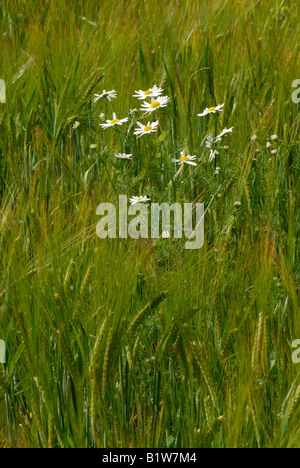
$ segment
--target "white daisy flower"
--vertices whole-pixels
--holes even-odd
[[[218,175],[220,173],[221,169],[219,166],[217,167],[216,167],[215,171],[215,175]]]
[[[137,124],[139,128],[135,129],[134,135],[138,135],[138,139],[139,138],[143,135],[153,132],[155,132],[157,131],[157,127],[159,123],[159,120],[155,121],[157,122],[151,122],[153,123],[148,122],[147,125],[145,125],[139,122],[137,122]]]
[[[279,152],[275,149],[271,151],[271,154],[276,154]]]
[[[178,159],[171,159],[172,163],[173,162],[179,163],[179,165],[186,164],[194,166],[197,166],[197,163],[193,162],[196,158],[196,156],[192,156],[188,155],[186,156],[185,157],[184,152],[180,152],[180,158]]]
[[[215,150],[211,149],[209,159],[209,163],[210,163],[214,160],[215,160],[217,154],[219,154],[219,152]]]
[[[140,90],[135,92],[136,94],[132,96],[135,97],[139,98],[137,99],[143,100],[147,98],[148,97],[153,97],[153,98],[157,97],[161,95],[163,91],[163,89],[159,88],[155,85],[154,84],[153,88],[149,88],[148,90],[144,91]]]
[[[208,108],[207,108],[200,114],[196,114],[200,117],[205,116],[212,113],[214,114],[219,111],[220,112],[224,111],[223,110],[224,104],[214,107]]]
[[[275,134],[273,135],[271,135],[270,138],[272,141],[276,141],[278,138],[279,137]]]
[[[138,203],[145,203],[145,202],[150,200],[150,199],[146,197],[148,196],[132,196],[131,198],[130,196],[130,201],[131,205],[134,205]]]
[[[268,149],[272,147],[272,144],[269,142],[266,143],[266,148]]]
[[[98,100],[102,98],[107,98],[111,103],[111,98],[116,98],[116,92],[115,90],[107,91],[104,89],[102,93],[103,94],[94,94],[95,98],[94,99],[94,103],[98,101]]]
[[[160,96],[155,99],[155,101],[153,98],[151,103],[149,103],[145,101],[142,105],[140,110],[145,112],[145,114],[150,114],[158,109],[162,107],[166,107],[167,104],[170,100],[170,98],[166,96]]]
[[[256,141],[257,139],[257,135],[254,134],[250,139],[253,141]]]
[[[229,129],[225,128],[221,133],[221,134],[216,137],[215,141],[217,142],[221,141],[221,139],[225,136],[226,136],[227,133],[232,133],[233,129],[233,127],[232,127]]]
[[[106,128],[112,127],[116,125],[121,125],[129,120],[128,119],[128,118],[121,119],[121,120],[116,118],[116,114],[114,112],[113,114],[113,119],[111,120],[106,120],[106,123],[99,125],[104,129],[108,129]]]
[[[75,131],[77,128],[79,128],[80,124],[80,122],[76,121],[75,121],[72,127]]]
[[[115,154],[115,158],[116,157],[120,159],[124,159],[129,160],[132,158],[132,154],[120,153],[119,154]]]

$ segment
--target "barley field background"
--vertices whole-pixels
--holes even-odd
[[[7,344],[6,364],[0,364],[0,447],[213,448],[300,447],[300,367],[292,361],[293,341],[300,338],[300,306],[299,301],[300,159],[299,105],[292,101],[293,81],[300,78],[300,4],[295,0],[67,0],[0,0],[0,77],[6,84],[6,103],[0,103],[0,338]],[[184,239],[98,239],[96,207],[103,202],[117,203],[119,195],[144,196],[155,202],[205,202],[205,244],[200,250],[185,250]],[[133,134],[137,122],[153,122],[153,116],[144,117],[134,91],[147,89],[156,84],[171,101],[155,113],[159,124],[157,131],[138,138]],[[233,131],[221,140],[216,158],[210,162],[207,138],[233,126]],[[196,156],[197,166],[173,164],[181,151]],[[100,125],[114,113],[129,122],[104,130]],[[93,99],[105,89],[117,91],[117,99]],[[224,103],[223,111],[202,117],[196,116],[204,110]],[[131,160],[117,159],[115,153],[133,154]]]

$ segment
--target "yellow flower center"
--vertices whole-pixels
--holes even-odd
[[[208,109],[208,112],[211,112],[215,110],[216,108],[217,107],[212,107]]]
[[[157,101],[153,101],[150,106],[153,110],[154,109],[160,106],[160,103]]]
[[[152,130],[152,127],[150,126],[145,126],[144,128],[144,132],[146,132]]]
[[[188,161],[189,160],[187,156],[184,156],[180,157],[180,162]]]
[[[119,123],[119,119],[114,119],[110,121],[111,126],[112,125],[117,123],[118,121]]]
[[[152,94],[152,91],[150,90],[148,90],[144,92],[144,96],[145,94],[147,96]]]

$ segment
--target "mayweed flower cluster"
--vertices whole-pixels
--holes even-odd
[[[146,116],[151,114],[160,108],[166,107],[170,99],[168,96],[162,96],[163,90],[162,88],[158,88],[155,84],[153,87],[145,91],[141,90],[135,92],[133,96],[140,100],[144,100],[143,104],[142,104],[140,109]],[[153,122],[148,122],[146,125],[140,122],[137,122],[138,128],[134,130],[134,134],[139,138],[147,133],[156,132],[159,124],[159,120]],[[151,102],[146,101],[147,97],[151,99]]]
[[[149,116],[158,109],[166,107],[170,99],[168,96],[162,96],[163,90],[155,85],[152,87],[145,91],[140,90],[135,92],[133,97],[144,101],[141,106],[140,110],[146,115]],[[146,123],[137,122],[137,127],[134,131],[134,135],[138,138],[146,134],[152,133],[157,131],[159,123],[159,120],[152,122],[149,121]],[[120,126],[128,121],[128,118],[119,119],[113,111],[112,119],[106,120],[106,122],[99,125],[105,130],[111,127]],[[103,90],[102,94],[95,94],[94,101],[95,102],[102,98],[106,98],[110,103],[112,98],[116,98],[116,90],[109,91]],[[150,199],[145,196],[140,196],[138,197],[134,196],[129,199],[132,205],[145,202]],[[114,157],[125,160],[132,160],[132,154],[118,153]],[[186,156],[188,157],[182,157],[177,161],[181,163],[186,162],[191,164],[190,159],[194,157]],[[129,113],[132,115],[138,110],[135,109]],[[150,103],[146,100],[150,98]]]
[[[143,102],[140,109],[144,116],[149,116],[159,109],[166,107],[170,100],[169,96],[162,96],[164,90],[155,85],[145,91],[141,90],[135,91],[134,97]],[[233,127],[228,129],[226,128],[218,135],[214,137],[212,133],[209,134],[206,141],[206,146],[210,151],[209,162],[214,161],[219,153],[215,147],[228,133],[232,133]],[[144,123],[137,121],[137,128],[135,128],[133,134],[138,138],[144,135],[157,132],[159,124],[159,120],[154,120],[156,121]],[[196,156],[186,155],[181,150],[179,158],[172,158],[171,161],[181,166],[185,164],[192,166],[197,166],[197,163],[195,162]],[[108,128],[121,126],[129,120],[128,118],[118,119],[114,111],[112,117],[99,125],[105,130]],[[111,102],[111,99],[117,98],[115,90],[107,91],[104,89],[101,94],[94,94],[94,103],[100,99],[104,98]],[[210,114],[215,114],[218,112],[223,112],[224,104],[214,107],[206,108],[201,114],[197,114],[200,118]],[[142,203],[150,200],[145,196],[134,196],[130,198],[131,204]],[[114,157],[125,160],[132,160],[132,154],[120,153],[116,153]],[[215,174],[219,174],[221,167],[215,167]],[[139,110],[135,109],[130,111],[130,115],[134,115]],[[101,114],[102,121],[106,118]]]
[[[278,139],[278,135],[276,134],[274,134],[270,136],[266,142],[265,147],[268,150],[270,150],[271,155],[275,155],[278,153],[278,149],[275,147]],[[254,142],[255,142],[258,140],[258,136],[255,134],[249,139]],[[260,153],[261,151],[261,149],[257,149],[256,152]]]
[[[224,128],[223,130],[220,134],[215,137],[214,138],[212,132],[207,136],[205,145],[210,151],[209,159],[209,163],[212,163],[216,158],[219,153],[216,148],[216,143],[219,143],[228,133],[232,133],[233,131],[233,127],[229,128],[230,129]],[[202,117],[212,113],[214,114],[218,112],[222,112],[223,110],[224,104],[215,107],[207,108],[200,114],[196,114],[200,117]],[[217,175],[219,174],[221,169],[220,167],[216,167],[215,174]],[[225,149],[230,149],[228,148],[230,147],[226,146],[222,148]]]
[[[134,92],[136,93],[132,96],[144,101],[140,109],[146,116],[151,114],[160,108],[166,107],[170,99],[168,96],[162,96],[163,90],[155,85],[152,87],[145,91],[140,90]],[[148,122],[145,124],[138,122],[137,123],[138,128],[135,129],[134,134],[139,138],[143,135],[154,132],[156,132],[159,124],[159,120],[153,122]],[[116,126],[120,126],[128,121],[128,118],[119,119],[113,111],[112,119],[106,120],[106,122],[99,125],[104,129]],[[116,90],[106,91],[105,88],[101,94],[94,94],[94,102],[96,102],[100,99],[105,97],[110,103],[112,98],[116,98]],[[151,98],[151,102],[147,102],[147,98]],[[131,115],[135,112],[131,111]]]

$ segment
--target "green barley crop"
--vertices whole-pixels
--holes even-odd
[[[300,47],[299,4],[294,0],[117,0],[83,0],[63,2],[56,0],[2,0],[0,7],[0,78],[6,85],[0,93],[0,339],[6,343],[6,364],[0,364],[0,447],[300,447],[300,396],[299,365],[292,360],[294,340],[300,339],[299,267],[300,201],[300,147],[299,104],[292,101],[293,82],[300,78]],[[181,239],[98,239],[96,207],[103,202],[117,203],[120,194],[161,203],[200,202],[205,204],[205,242],[201,250],[186,250]],[[168,98],[161,107],[147,99],[150,116],[144,116],[134,91],[150,89],[156,84]],[[134,135],[140,121],[143,128],[153,125],[144,136]],[[103,95],[103,90],[116,92],[116,97]],[[231,131],[215,140],[226,129]],[[109,120],[109,128],[100,127]]]

